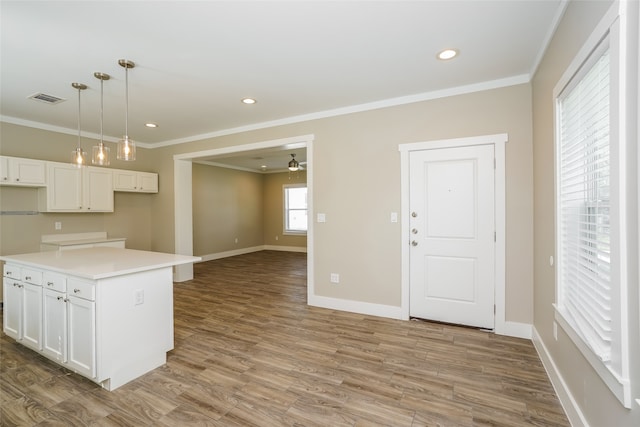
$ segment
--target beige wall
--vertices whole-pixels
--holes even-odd
[[[194,255],[201,256],[263,245],[263,180],[260,174],[204,165],[198,164],[193,164],[193,245]]]
[[[390,212],[400,212],[400,166],[398,144],[440,139],[503,133],[509,133],[506,155],[507,190],[506,199],[507,242],[506,285],[506,316],[508,321],[531,324],[533,316],[532,296],[533,292],[532,254],[533,248],[533,207],[531,117],[531,92],[528,83],[514,86],[429,101],[219,137],[153,150],[159,158],[160,172],[164,179],[173,180],[173,155],[313,134],[313,219],[318,212],[326,213],[327,223],[315,224],[314,249],[314,282],[317,295],[389,306],[401,306],[401,246],[400,223],[390,223]],[[173,251],[173,198],[166,192],[160,204],[153,211],[158,213],[154,227],[165,237],[154,245],[155,250]],[[340,287],[329,283],[330,273],[340,273]]]
[[[535,230],[534,253],[534,326],[579,408],[591,426],[640,426],[640,408],[634,402],[632,411],[625,409],[611,393],[559,326],[557,342],[553,336],[554,311],[552,305],[556,301],[555,267],[550,266],[549,257],[555,255],[554,206],[554,180],[553,89],[567,67],[610,5],[608,1],[591,2],[570,2],[554,37],[532,82],[533,93],[534,177],[534,226]],[[640,394],[640,344],[638,286],[637,272],[632,277],[628,303],[630,318],[630,343],[632,394],[636,399]],[[634,270],[638,268],[638,259],[631,261]],[[631,75],[637,79],[637,72]],[[632,169],[637,170],[637,163]]]
[[[306,236],[283,235],[283,185],[289,183],[306,183],[306,172],[295,173],[290,180],[288,173],[261,174],[217,167],[194,163],[192,172],[193,210],[193,247],[194,255],[199,256],[215,255],[221,253],[246,249],[265,245],[274,246],[306,248]]]
[[[398,144],[500,133],[510,134],[506,150],[506,220],[507,224],[506,301],[506,320],[530,324],[533,318],[532,229],[532,198],[531,91],[528,83],[514,86],[359,113],[225,136],[151,150],[140,150],[139,159],[130,166],[160,173],[160,192],[156,195],[139,195],[149,198],[150,216],[133,218],[144,229],[150,225],[149,250],[174,252],[173,155],[310,134],[314,134],[313,153],[313,196],[315,211],[326,213],[327,223],[315,224],[314,258],[315,270],[314,279],[316,295],[388,306],[401,306],[401,246],[400,223],[390,223],[390,212],[400,212],[400,168]],[[72,136],[2,124],[3,140],[1,154],[49,159],[65,161],[67,148],[73,148]],[[35,224],[24,232],[38,238],[43,233],[41,224]],[[340,273],[340,287],[329,283],[330,273]],[[46,150],[46,156],[36,155],[42,149]]]
[[[126,244],[127,248],[146,250],[152,249],[153,224],[153,201],[159,195],[151,194],[123,193],[117,192],[114,199],[115,213],[40,213],[36,215],[0,215],[0,254],[5,255],[38,251],[41,234],[74,233],[96,231],[106,231],[109,236],[127,238]],[[4,123],[0,124],[0,154],[3,155],[61,162],[67,162],[77,141],[75,136],[46,131]],[[37,189],[0,186],[0,211],[37,211]],[[138,149],[139,160],[135,162],[124,162],[113,159],[110,167],[120,169],[130,169],[157,172],[154,166],[154,154],[152,150]],[[95,140],[83,139],[83,148],[88,152],[95,143]],[[57,232],[53,226],[56,221],[62,222],[63,229]],[[160,187],[162,191],[163,182],[161,177]]]

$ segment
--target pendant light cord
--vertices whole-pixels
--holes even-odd
[[[78,88],[78,144],[77,151],[80,152],[81,150],[81,105],[80,107],[81,99],[81,88]]]
[[[100,144],[101,150],[104,145],[103,138],[103,88],[104,80],[100,78],[101,84],[101,94],[100,115]]]
[[[128,142],[128,108],[129,100],[128,102],[129,97],[128,80],[128,70],[129,68],[127,64],[125,67],[125,83],[126,87],[125,96],[126,107],[125,126],[125,138]]]

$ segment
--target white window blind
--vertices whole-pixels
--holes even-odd
[[[559,304],[572,326],[591,349],[604,362],[611,360],[612,326],[611,249],[610,234],[610,105],[611,79],[609,51],[606,45],[596,51],[559,97],[559,118],[558,225],[561,262],[559,266]]]
[[[285,202],[284,211],[285,212],[284,219],[284,229],[285,233],[291,233],[302,234],[307,231],[307,187],[298,185],[286,185],[284,188],[284,198]]]

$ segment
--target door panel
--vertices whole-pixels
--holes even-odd
[[[410,224],[412,245],[410,259],[410,316],[492,329],[494,325],[494,222],[494,188],[493,145],[476,146],[418,151],[410,153]]]

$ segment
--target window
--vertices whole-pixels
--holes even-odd
[[[624,302],[627,294],[626,273],[627,267],[625,205],[625,131],[622,125],[625,112],[624,54],[621,50],[620,20],[613,19],[606,28],[600,25],[564,75],[554,92],[556,104],[556,252],[558,259],[556,275],[557,291],[556,320],[616,396],[628,408],[630,404],[629,367],[626,327],[628,321]]]
[[[587,73],[569,90],[562,93],[559,99],[559,137],[558,158],[559,166],[558,207],[559,255],[562,262],[559,267],[559,277],[561,288],[560,303],[588,345],[603,362],[611,361],[612,309],[611,305],[610,188],[610,73],[609,48],[597,53],[597,57]]]
[[[303,184],[301,185],[284,185],[284,234],[306,234],[307,230],[307,187]]]

